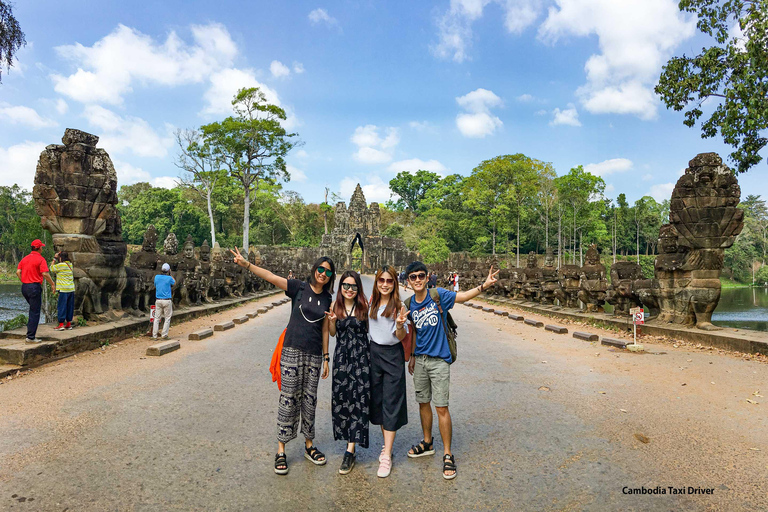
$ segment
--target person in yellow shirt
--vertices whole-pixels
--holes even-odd
[[[50,267],[51,271],[56,275],[56,290],[58,293],[58,302],[57,313],[59,325],[55,330],[60,331],[73,329],[71,323],[73,318],[74,310],[75,284],[74,285],[73,266],[66,251],[61,251],[54,256],[54,259]]]

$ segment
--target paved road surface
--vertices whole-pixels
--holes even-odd
[[[345,444],[332,439],[330,411],[330,378],[320,383],[316,444],[328,454],[329,464],[317,468],[303,458],[301,440],[288,444],[289,475],[281,478],[273,473],[277,391],[268,374],[269,358],[290,311],[287,304],[244,325],[176,353],[174,364],[105,383],[89,382],[88,391],[56,405],[57,413],[32,425],[13,415],[4,419],[0,408],[0,511],[317,510],[764,510],[768,508],[765,405],[747,404],[742,397],[708,397],[709,371],[729,372],[721,380],[738,379],[737,394],[766,382],[766,365],[711,353],[683,352],[641,356],[619,353],[458,306],[453,310],[460,327],[459,360],[452,368],[451,406],[458,477],[450,482],[442,480],[439,435],[437,456],[411,460],[405,455],[409,446],[421,439],[417,410],[409,377],[409,420],[396,439],[393,471],[389,479],[376,478],[381,432],[371,429],[371,447],[358,450],[358,464],[350,475],[337,474]],[[712,496],[623,494],[623,487],[713,487]],[[20,402],[42,377],[33,375],[0,386],[0,398],[13,391]],[[60,371],[59,379],[85,379],[81,365],[79,373]],[[643,445],[633,434],[647,435],[651,442]]]

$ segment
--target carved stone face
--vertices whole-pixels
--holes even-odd
[[[176,235],[173,233],[169,233],[164,242],[164,250],[166,255],[176,255],[178,252],[178,241]]]
[[[142,246],[142,250],[146,252],[155,252],[155,248],[157,243],[158,234],[154,225],[149,225],[144,235]]]
[[[588,249],[586,253],[586,257],[585,257],[587,265],[595,266],[599,264],[600,260],[599,253],[597,249],[595,244],[591,244]]]
[[[217,263],[218,264],[223,263],[224,260],[222,252],[219,250],[214,250],[212,253],[212,257],[211,259],[213,263]]]
[[[185,244],[184,249],[184,257],[190,259],[194,258],[194,245],[189,244]]]
[[[543,264],[547,267],[553,267],[554,265],[554,257],[553,253],[551,249],[547,249],[545,259],[545,264]]]
[[[660,252],[668,254],[675,253],[678,251],[678,234],[676,228],[671,225],[665,225],[660,228],[659,243]]]
[[[537,266],[537,262],[536,255],[534,252],[530,252],[528,256],[527,264],[528,268],[536,268]]]
[[[200,257],[201,261],[205,262],[209,262],[210,260],[210,247],[208,244],[207,239],[203,244],[200,249]]]
[[[250,263],[255,264],[256,264],[256,253],[253,251],[249,251],[248,259]]]

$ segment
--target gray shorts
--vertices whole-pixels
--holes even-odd
[[[413,377],[416,399],[417,403],[427,403],[432,402],[437,407],[448,407],[449,401],[450,373],[450,366],[444,359],[440,358],[422,355],[416,355],[415,367]]]

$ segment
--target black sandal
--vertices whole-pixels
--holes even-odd
[[[288,473],[288,468],[286,456],[285,452],[281,452],[276,454],[275,459],[275,473],[280,475],[284,475]]]
[[[425,440],[421,440],[418,445],[413,445],[407,454],[408,458],[416,458],[428,455],[432,455],[436,452],[433,446],[434,442],[434,437],[428,444]]]
[[[305,457],[312,462],[317,465],[325,465],[327,461],[324,454],[317,449],[313,444],[312,446],[308,447],[305,446]]]
[[[457,474],[457,469],[454,456],[451,454],[445,454],[443,461],[443,479],[450,480],[455,478]],[[453,474],[449,475],[446,474],[446,471],[453,471]]]

